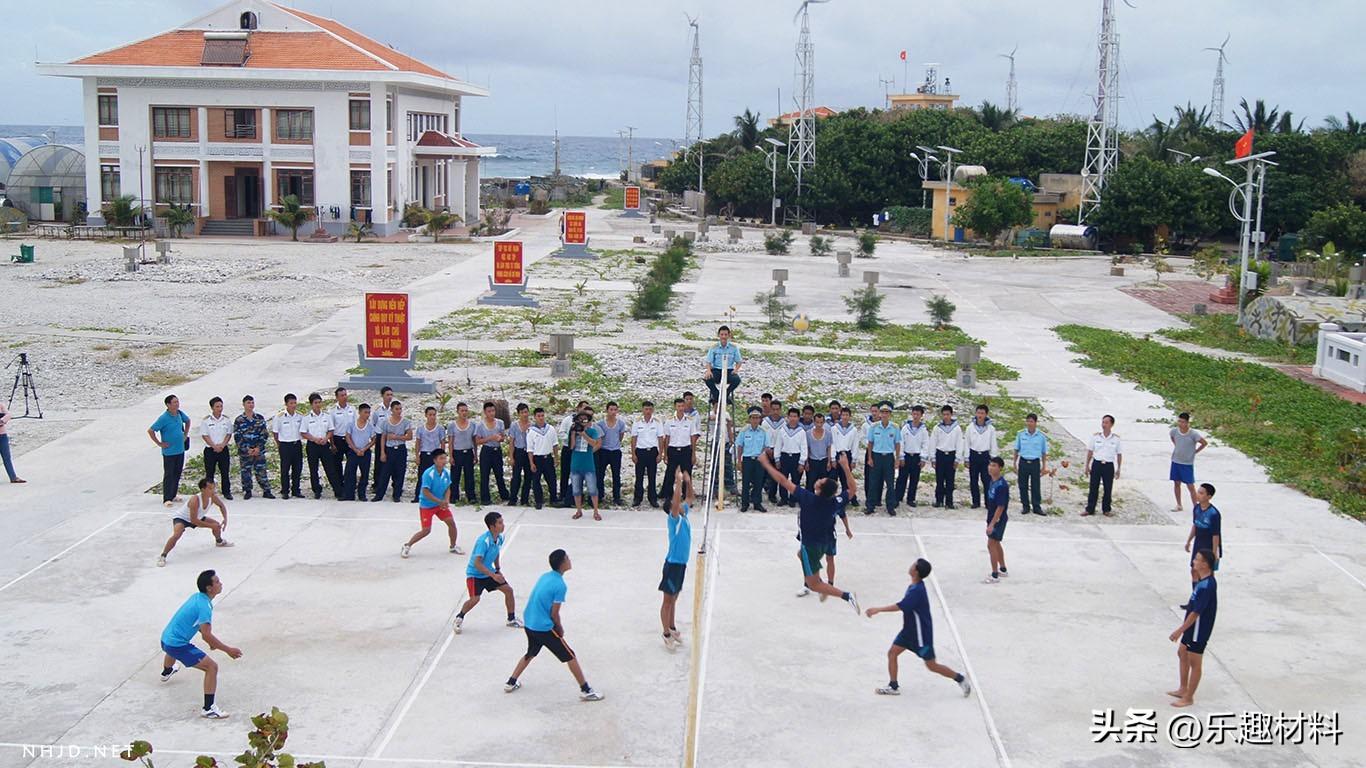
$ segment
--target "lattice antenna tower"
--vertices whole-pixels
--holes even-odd
[[[811,41],[809,25],[809,5],[827,2],[830,0],[803,0],[794,18],[794,22],[800,19],[800,29],[795,51],[795,81],[794,98],[797,108],[795,116],[790,122],[788,149],[788,166],[795,178],[795,202],[785,213],[785,221],[791,217],[800,222],[805,217],[801,207],[804,187],[804,171],[815,164],[814,72],[814,48]]]
[[[692,44],[689,67],[687,112],[684,141],[685,151],[690,152],[696,150],[698,154],[698,178],[697,189],[703,191],[703,170],[705,155],[702,144],[703,137],[703,64],[700,52],[700,32],[697,18],[685,15],[692,31]]]
[[[939,63],[924,63],[925,70],[924,81],[922,85],[917,91],[928,94],[939,94],[938,75]]]
[[[1015,63],[1015,54],[1018,49],[1018,45],[1008,54],[997,55],[1010,61],[1006,92],[1007,97],[1006,99],[1007,109],[1013,114],[1018,108],[1018,104],[1017,85]]]
[[[1098,78],[1094,102],[1094,111],[1088,123],[1087,144],[1082,171],[1082,193],[1078,217],[1079,223],[1084,223],[1100,204],[1107,175],[1116,165],[1118,160],[1118,113],[1119,37],[1116,29],[1113,0],[1102,0],[1102,20],[1098,41]]]
[[[1226,125],[1224,118],[1225,91],[1224,64],[1229,61],[1226,56],[1224,50],[1232,35],[1226,35],[1226,39],[1217,47],[1207,47],[1202,50],[1216,52],[1218,58],[1213,82],[1210,109],[1210,123],[1212,127],[1221,128]]]

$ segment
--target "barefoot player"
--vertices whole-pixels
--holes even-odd
[[[676,627],[675,614],[677,598],[683,587],[691,545],[691,531],[689,517],[693,496],[690,475],[680,467],[675,470],[674,497],[669,507],[668,530],[668,547],[659,589],[663,594],[660,613],[665,647],[671,651],[675,650],[684,642]]]
[[[212,599],[222,592],[222,584],[214,570],[205,570],[197,576],[198,592],[187,599],[175,613],[163,631],[161,638],[161,647],[164,653],[161,680],[166,683],[177,670],[174,665],[177,661],[187,668],[195,668],[204,672],[203,703],[200,716],[209,719],[223,719],[229,716],[217,707],[215,701],[218,667],[217,662],[191,643],[196,632],[202,637],[211,650],[220,650],[233,659],[241,658],[242,651],[219,640],[212,632]]]
[[[465,617],[480,601],[480,595],[485,592],[499,591],[504,595],[506,611],[506,626],[519,629],[522,625],[516,618],[514,592],[500,571],[501,551],[505,545],[505,523],[501,514],[497,512],[488,512],[483,519],[488,530],[478,538],[472,551],[466,571],[466,581],[469,598],[462,606],[455,620],[453,629],[455,634],[461,634]]]
[[[549,556],[550,570],[540,577],[533,588],[524,612],[525,628],[529,647],[504,685],[505,693],[511,693],[521,688],[519,677],[543,647],[548,650],[560,661],[566,664],[579,686],[581,701],[600,701],[604,697],[588,684],[575,655],[563,638],[564,631],[560,619],[560,609],[568,592],[563,576],[573,565],[564,549],[556,549]]]
[[[228,514],[225,504],[217,493],[215,483],[210,478],[202,478],[198,485],[199,489],[198,493],[190,497],[185,503],[173,516],[173,533],[166,543],[156,563],[158,567],[165,566],[167,556],[187,529],[205,528],[213,534],[217,547],[232,547],[232,543],[222,538],[222,533],[226,528],[228,521]],[[216,505],[222,513],[221,523],[213,518],[203,516],[209,509],[210,505]]]
[[[1177,700],[1172,702],[1173,707],[1189,707],[1194,701],[1194,697],[1202,676],[1203,654],[1215,623],[1217,608],[1217,583],[1212,571],[1216,561],[1214,553],[1208,549],[1197,550],[1192,569],[1195,580],[1189,602],[1183,606],[1186,612],[1184,622],[1168,636],[1170,641],[1179,643],[1178,651],[1180,684],[1176,690],[1167,693]]]
[[[881,695],[901,695],[898,680],[898,657],[908,649],[922,659],[928,670],[952,680],[958,684],[965,697],[971,694],[971,685],[963,675],[936,661],[933,646],[933,628],[926,587],[922,581],[931,573],[931,564],[921,557],[910,568],[911,583],[901,601],[895,604],[867,609],[866,616],[871,617],[879,613],[901,611],[903,618],[903,627],[888,651],[889,684],[874,690]]]

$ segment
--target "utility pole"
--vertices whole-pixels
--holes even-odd
[[[626,148],[627,152],[627,180],[629,184],[632,180],[632,176],[634,171],[633,154],[633,138],[634,126],[627,126],[626,130],[627,142]]]
[[[1094,102],[1094,111],[1088,123],[1086,152],[1082,170],[1082,194],[1078,217],[1079,223],[1085,223],[1087,217],[1100,205],[1107,174],[1114,168],[1118,160],[1118,58],[1119,38],[1115,29],[1114,0],[1102,0],[1102,21],[1098,41],[1098,77]]]
[[[894,78],[885,78],[879,77],[879,82],[884,88],[884,109],[890,109],[890,95],[889,86],[894,83]]]
[[[700,30],[696,17],[689,17],[685,14],[692,31],[692,47],[690,56],[687,113],[684,142],[690,152],[694,146],[698,153],[698,171],[697,188],[700,196],[704,196],[704,168],[705,154],[703,128],[703,64],[700,52]]]
[[[140,261],[145,260],[146,226],[146,218],[147,214],[146,207],[144,161],[144,154],[147,149],[146,145],[140,145],[135,147],[139,157],[139,219],[139,232],[140,242],[139,247],[140,251],[139,256]]]
[[[806,213],[802,210],[803,176],[806,169],[815,165],[815,154],[814,79],[814,47],[811,41],[809,25],[809,5],[826,2],[830,0],[803,0],[794,20],[800,19],[800,29],[794,57],[796,102],[798,107],[797,114],[790,124],[788,151],[788,165],[795,177],[795,200],[788,210],[797,221],[803,221]]]

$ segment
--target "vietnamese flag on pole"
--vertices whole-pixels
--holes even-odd
[[[907,52],[903,49],[900,53],[900,58],[902,61],[906,61],[907,57]]]
[[[1254,133],[1250,128],[1243,136],[1239,138],[1235,144],[1235,159],[1249,156],[1252,152]]]

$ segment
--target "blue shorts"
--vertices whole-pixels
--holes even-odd
[[[1008,522],[1008,519],[1003,518],[994,526],[988,534],[988,538],[999,542],[1003,540],[1003,536]]]
[[[1169,479],[1176,482],[1193,485],[1195,481],[1194,474],[1194,467],[1190,464],[1183,464],[1172,462],[1170,466]]]
[[[570,479],[571,495],[574,497],[581,497],[585,495],[596,499],[598,495],[596,477],[596,473],[592,471],[586,472],[571,472]]]
[[[1181,642],[1188,652],[1200,655],[1204,653],[1208,640],[1202,641],[1198,641],[1193,638],[1189,639],[1182,637]]]
[[[894,645],[908,649],[918,657],[924,660],[933,660],[935,657],[934,650],[932,645],[919,645],[916,637],[907,635],[903,632],[897,635],[894,641]]]
[[[162,650],[173,659],[180,662],[186,668],[194,667],[207,656],[205,653],[192,644],[188,644],[181,646],[170,646],[163,642],[161,645]]]
[[[683,587],[686,570],[686,564],[665,562],[662,571],[662,577],[658,589],[668,595],[676,595],[680,593]]]

